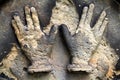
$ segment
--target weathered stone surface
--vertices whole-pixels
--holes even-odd
[[[66,66],[69,62],[69,57],[70,57],[66,49],[61,42],[61,41],[58,34],[56,43],[54,46],[54,48],[51,57],[53,61],[54,71],[48,74],[43,74],[39,73],[32,75],[27,73],[26,68],[29,64],[29,62],[26,58],[25,55],[22,54],[20,50],[14,52],[14,50],[10,50],[13,51],[9,53],[8,57],[4,58],[3,62],[3,66],[0,67],[0,71],[4,73],[12,78],[16,77],[21,80],[88,80],[91,78],[94,80],[98,80],[102,77],[104,77],[105,79],[102,80],[106,80],[105,74],[103,70],[104,75],[98,75],[101,71],[98,69],[103,68],[104,70],[104,66],[100,66],[98,65],[104,64],[110,62],[110,67],[111,65],[112,69],[109,69],[109,73],[108,73],[107,77],[111,77],[111,76],[113,72],[112,71],[114,68],[114,66],[116,63],[117,58],[114,51],[119,52],[119,42],[120,38],[119,31],[120,33],[119,25],[120,27],[119,20],[120,22],[119,15],[119,11],[118,6],[116,6],[112,0],[87,0],[74,0],[74,1],[76,5],[75,5],[72,3],[66,4],[66,2],[62,1],[63,4],[61,4],[60,0],[59,0],[60,4],[58,3],[57,2],[58,8],[54,7],[53,12],[55,11],[59,11],[60,8],[60,10],[59,14],[65,14],[65,16],[69,15],[66,19],[62,19],[64,18],[64,16],[60,17],[55,15],[54,17],[56,18],[55,21],[60,19],[60,22],[57,23],[61,24],[62,23],[66,24],[71,27],[74,25],[76,25],[79,20],[79,16],[77,14],[77,10],[76,12],[75,6],[77,6],[77,9],[79,13],[81,13],[82,7],[92,2],[95,3],[95,7],[94,16],[95,20],[97,16],[97,19],[99,14],[104,8],[107,12],[107,13],[109,20],[109,24],[104,35],[104,36],[108,42],[109,42],[113,49],[110,48],[109,44],[104,41],[100,44],[99,49],[93,57],[95,57],[97,56],[98,61],[91,60],[95,62],[95,67],[96,69],[94,71],[91,75],[89,75],[85,73],[71,73],[67,72],[66,67]],[[0,39],[1,53],[6,53],[9,51],[11,43],[15,43],[16,41],[13,31],[10,25],[11,23],[11,18],[12,12],[17,11],[20,13],[20,17],[21,15],[24,22],[24,20],[23,9],[25,5],[30,4],[31,6],[35,6],[37,9],[40,17],[41,23],[42,21],[42,26],[45,26],[50,23],[48,23],[50,18],[50,14],[46,12],[51,12],[51,9],[48,10],[48,8],[53,8],[48,5],[55,4],[52,1],[48,0],[11,0],[11,1],[2,7],[1,6],[0,17]],[[52,24],[54,24],[54,18],[52,18],[53,16],[51,18],[52,23],[51,21],[49,26]],[[14,71],[13,69],[12,72],[13,74],[12,75],[9,67],[14,67]],[[99,78],[97,77],[98,79],[95,79],[96,77],[97,76],[99,76]],[[67,11],[66,12],[66,8],[63,6],[67,7]],[[91,22],[94,23],[95,23],[95,21]],[[71,29],[74,31],[74,28]],[[103,56],[104,57],[99,57],[99,56]],[[96,64],[96,63],[100,63],[98,64]],[[109,65],[104,65],[107,66]],[[18,5],[19,3],[19,7]],[[43,9],[43,13],[42,11]],[[12,58],[12,62],[11,60]]]
[[[12,43],[17,43],[13,30],[11,26],[11,20],[13,17],[14,12],[18,12],[20,15],[23,21],[25,20],[24,11],[23,12],[25,5],[28,5],[36,7],[39,14],[39,17],[41,18],[39,18],[41,22],[41,26],[44,27],[49,24],[49,22],[53,6],[55,5],[55,0],[50,0],[52,1],[46,0],[22,0],[16,1],[18,0],[7,0],[5,4],[1,6],[0,7],[0,22],[1,20],[0,27],[0,46],[3,46],[1,47],[0,48],[0,55],[3,55],[0,58],[1,61],[3,57],[9,52],[11,47],[12,47]]]

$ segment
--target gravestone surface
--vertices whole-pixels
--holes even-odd
[[[29,60],[25,57],[24,53],[20,50],[18,42],[11,25],[12,16],[14,15],[14,12],[18,12],[24,24],[26,24],[25,22],[24,7],[25,5],[34,6],[38,12],[39,18],[41,23],[41,27],[44,29],[45,27],[50,26],[53,24],[65,24],[69,26],[70,30],[74,32],[74,28],[71,27],[74,26],[78,25],[79,20],[82,13],[82,9],[84,6],[88,6],[91,2],[95,4],[95,8],[93,18],[91,25],[93,25],[96,21],[103,9],[107,12],[107,16],[109,20],[109,23],[104,35],[106,42],[103,41],[103,44],[106,43],[107,47],[106,47],[101,44],[100,50],[105,53],[105,56],[107,53],[109,58],[109,54],[115,55],[113,57],[113,58],[110,57],[111,60],[115,61],[113,65],[115,66],[116,62],[118,59],[116,58],[116,54],[120,55],[120,42],[119,44],[120,38],[120,5],[113,0],[65,0],[55,0],[8,0],[1,6],[0,7],[0,61],[4,63],[0,65],[0,73],[2,73],[2,72],[6,75],[11,78],[14,78],[20,80],[90,80],[91,76],[95,77],[97,76],[93,75],[89,76],[89,75],[83,72],[75,73],[71,73],[67,71],[66,66],[67,65],[69,64],[70,56],[66,48],[65,47],[63,42],[61,42],[61,38],[59,36],[60,33],[57,34],[56,42],[54,46],[53,50],[51,54],[51,57],[54,69],[52,72],[48,73],[44,73],[28,74],[26,69],[29,64]],[[62,13],[64,14],[62,15],[71,15],[67,17],[65,18],[67,19],[62,19],[65,17],[58,16]],[[56,11],[58,11],[58,15],[56,16],[55,10]],[[95,78],[92,80],[101,80],[96,78]],[[106,51],[102,51],[102,47]],[[115,72],[118,74],[119,76],[119,72]],[[102,80],[106,80],[104,77]],[[66,9],[70,10],[71,11],[67,11]],[[61,20],[59,21],[57,23],[57,20]],[[16,50],[16,45],[18,46]],[[110,45],[110,46],[107,45],[111,44]],[[101,56],[103,56],[102,53]],[[13,69],[10,68],[13,67]],[[111,77],[110,80],[112,80]]]

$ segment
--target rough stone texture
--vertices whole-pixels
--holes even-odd
[[[101,38],[106,28],[108,21],[106,17],[105,19],[106,13],[104,10],[100,15],[100,17],[99,17],[97,22],[95,23],[93,27],[90,25],[92,18],[92,17],[94,10],[94,4],[91,3],[89,6],[89,9],[86,5],[83,9],[81,18],[79,24],[78,23],[77,27],[75,31],[77,31],[72,35],[69,33],[72,32],[68,30],[66,25],[64,25],[64,24],[60,26],[60,31],[62,38],[63,36],[64,41],[66,44],[65,46],[67,47],[70,53],[71,57],[71,63],[68,67],[68,70],[71,71],[83,71],[90,72],[91,68],[89,66],[88,61],[90,60],[92,52],[94,55],[94,53],[97,49],[97,45],[98,47],[101,40]],[[71,27],[69,28],[73,28],[75,27]]]
[[[11,26],[11,20],[13,17],[14,12],[18,12],[21,17],[24,23],[25,20],[24,11],[23,12],[25,5],[33,6],[36,7],[38,12],[39,12],[39,17],[41,18],[39,18],[41,22],[41,26],[44,27],[48,24],[49,24],[49,22],[53,6],[55,5],[55,1],[54,0],[48,1],[50,0],[26,0],[28,1],[21,0],[17,1],[19,0],[6,0],[6,3],[4,5],[0,6],[0,16],[1,14],[0,19],[1,20],[0,27],[0,42],[1,40],[0,44],[2,47],[0,49],[0,55],[1,55],[0,59],[1,61],[3,56],[4,58],[4,54],[5,55],[9,52],[12,45],[12,43],[17,43],[14,33],[14,32]],[[10,34],[12,35],[9,35]]]
[[[80,5],[82,6],[78,9],[78,13],[81,13],[81,10],[83,6],[87,4],[92,2],[96,4],[95,5],[94,18],[98,17],[99,13],[104,9],[108,12],[107,13],[109,20],[109,24],[106,31],[105,35],[104,35],[108,43],[106,45],[106,43],[103,39],[103,41],[100,45],[98,51],[92,56],[98,59],[97,62],[93,60],[95,63],[95,69],[93,73],[89,75],[85,73],[71,73],[67,72],[66,67],[66,66],[69,62],[69,55],[66,49],[60,39],[58,35],[52,54],[51,58],[53,61],[54,70],[50,73],[40,73],[34,74],[32,75],[27,73],[26,68],[29,64],[29,62],[23,54],[21,53],[22,51],[18,49],[18,51],[17,53],[16,48],[12,48],[12,49],[8,56],[4,58],[3,63],[0,68],[0,71],[4,73],[12,78],[16,77],[21,80],[90,80],[91,77],[94,80],[100,80],[101,77],[105,77],[101,79],[104,80],[106,80],[105,74],[104,70],[98,70],[102,68],[105,69],[103,68],[105,67],[100,65],[103,64],[110,62],[109,64],[111,65],[108,67],[113,69],[109,69],[109,71],[107,75],[107,77],[111,77],[111,76],[113,72],[112,71],[114,68],[114,66],[116,63],[117,58],[115,53],[114,50],[117,52],[119,52],[119,47],[120,49],[119,42],[120,37],[119,32],[120,32],[119,25],[120,27],[119,20],[120,22],[119,13],[119,7],[111,0],[73,0],[75,1],[77,9]],[[23,19],[24,21],[23,10],[23,6],[25,6],[27,4],[31,4],[31,5],[36,7],[38,11],[40,18],[41,22],[42,20],[42,26],[46,26],[48,23],[50,17],[49,13],[51,9],[48,11],[48,7],[51,8],[49,5],[53,4],[52,3],[52,1],[48,0],[11,0],[10,2],[5,5],[1,7],[0,15],[0,37],[1,53],[8,53],[11,43],[15,43],[17,41],[16,40],[11,27],[10,25],[11,23],[11,18],[12,12],[17,11],[19,12]],[[68,15],[71,14],[68,18],[64,21],[63,17],[61,18],[60,19],[58,15],[58,21],[59,19],[61,20],[59,24],[63,23],[68,25],[72,25],[76,24],[79,20],[78,21],[79,17],[77,14],[77,12],[74,12],[75,10],[75,5],[73,5],[73,3],[72,2],[70,6],[74,6],[73,7],[67,7],[74,10],[71,11],[71,10],[67,12],[65,11],[67,16]],[[71,20],[70,24],[69,24],[69,20],[72,14],[74,14],[75,14],[71,19],[76,22],[72,22]],[[10,66],[12,67],[13,65],[14,69],[15,70],[12,70],[12,75],[11,72],[9,68]],[[54,20],[52,17],[51,22],[52,25]],[[104,73],[103,75],[99,75],[100,72]],[[66,8],[68,4],[64,4],[64,5]],[[61,1],[60,4],[58,4],[57,3],[58,7],[61,3],[62,6]],[[60,6],[63,10],[67,10],[65,9],[64,9]],[[63,11],[60,13],[64,14]],[[111,49],[110,47],[111,45],[112,47]],[[99,64],[96,65],[96,62],[97,63]],[[75,13],[72,13],[71,13],[72,12],[72,11]],[[99,77],[95,76],[98,75]],[[94,78],[98,77],[97,78],[97,79]],[[53,12],[55,11],[54,9]],[[77,18],[72,18],[75,17]],[[93,23],[95,22],[94,20]],[[109,65],[104,65],[107,66]],[[18,5],[19,3],[19,7]],[[43,13],[42,11],[43,9]],[[13,75],[14,73],[14,77]]]
[[[18,40],[21,48],[24,52],[24,53],[29,60],[31,61],[31,65],[28,67],[28,71],[29,73],[40,72],[50,72],[52,69],[51,62],[50,64],[51,60],[49,58],[50,54],[52,50],[53,45],[55,42],[56,37],[57,29],[58,26],[56,25],[52,25],[50,29],[49,33],[47,36],[45,32],[39,27],[41,27],[40,24],[37,12],[35,8],[33,7],[31,7],[25,6],[25,13],[27,25],[23,25],[22,20],[21,22],[20,16],[16,14],[15,16],[14,14],[14,19],[12,19],[12,25],[13,27]]]

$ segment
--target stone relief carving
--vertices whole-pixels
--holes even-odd
[[[98,46],[100,42],[104,31],[106,26],[107,26],[108,21],[106,17],[105,19],[106,13],[104,10],[101,14],[97,22],[93,27],[92,29],[90,25],[92,17],[94,8],[94,4],[90,4],[89,7],[88,9],[88,7],[84,7],[83,12],[81,18],[81,19],[75,33],[72,36],[65,25],[62,25],[60,26],[61,30],[62,34],[63,32],[63,38],[64,38],[69,50],[72,57],[72,61],[70,65],[68,65],[68,70],[71,71],[83,71],[90,72],[92,71],[92,67],[89,65],[89,61],[91,57],[92,53],[93,55]]]
[[[38,17],[36,9],[33,7],[29,8],[28,6],[25,6],[25,12],[26,16],[27,26],[24,26],[21,20],[20,21],[20,17],[16,14],[15,16],[14,14],[14,19],[12,21],[12,25],[15,31],[15,33],[20,44],[22,49],[23,50],[25,54],[31,62],[32,65],[28,67],[28,72],[32,73],[37,72],[48,72],[52,70],[52,67],[50,63],[50,58],[47,56],[51,55],[49,53],[51,52],[53,43],[54,43],[55,39],[55,34],[57,29],[55,28],[58,26],[54,25],[53,24],[53,28],[52,26],[51,29],[48,35],[43,32],[40,27],[40,23]]]
[[[103,37],[103,35],[104,31],[107,26],[108,20],[106,17],[106,13],[104,10],[101,14],[93,28],[90,24],[92,17],[94,9],[94,4],[90,4],[88,8],[86,5],[83,9],[83,13],[79,23],[78,14],[76,14],[75,10],[69,11],[69,7],[73,7],[73,5],[68,7],[65,5],[69,5],[72,4],[68,1],[61,0],[63,1],[57,1],[56,6],[53,10],[53,13],[51,18],[51,22],[46,29],[47,30],[42,30],[40,27],[40,23],[38,17],[36,9],[33,7],[29,8],[31,7],[26,6],[25,9],[25,13],[26,17],[27,25],[23,25],[18,14],[14,14],[14,18],[12,21],[13,28],[14,26],[15,33],[23,51],[26,56],[30,61],[32,65],[28,67],[28,72],[30,73],[35,73],[33,75],[37,72],[50,72],[51,70],[51,74],[53,74],[52,70],[53,62],[51,65],[49,56],[51,52],[57,31],[58,30],[54,27],[59,27],[59,33],[62,34],[61,38],[65,40],[66,45],[65,45],[68,49],[70,53],[71,57],[71,62],[72,63],[67,66],[68,71],[72,72],[76,72],[80,71],[87,72],[90,74],[88,75],[90,80],[106,80],[111,78],[115,72],[114,69],[114,65],[115,65],[118,58],[110,48]],[[19,61],[18,63],[14,62],[14,60],[11,60],[13,63],[10,69],[11,71],[18,80],[30,80],[34,79],[38,80],[35,78],[28,78],[28,74],[27,71],[23,71],[23,67],[27,67],[23,65],[28,63],[23,59],[24,62]],[[70,17],[76,17],[78,18],[73,18],[65,22],[64,23],[64,16],[62,15],[67,15]],[[71,12],[75,12],[73,13],[77,15],[74,15],[62,12],[63,9],[66,8],[68,9],[65,11]],[[14,53],[14,49],[12,49],[11,54],[15,53],[17,55],[21,55],[18,50],[17,51],[15,46],[15,51]],[[69,22],[71,20],[76,20],[74,24],[73,24]],[[48,79],[56,80],[58,79],[52,78],[51,77]],[[7,64],[5,63],[8,62],[3,60],[3,64]],[[57,16],[57,14],[61,14],[61,16]],[[8,59],[12,56],[10,55],[9,54]],[[22,64],[22,68],[18,65]],[[57,24],[60,26],[55,25],[52,24]],[[71,24],[69,27],[69,23]],[[63,14],[60,13],[65,13]],[[115,55],[113,56],[110,55]]]

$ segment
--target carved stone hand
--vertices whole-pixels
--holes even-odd
[[[94,52],[99,44],[99,43],[101,39],[108,22],[107,18],[105,18],[106,14],[106,13],[104,10],[101,14],[98,20],[94,26],[90,26],[91,21],[93,13],[94,8],[94,4],[90,4],[89,7],[84,7],[80,22],[79,23],[78,28],[77,26],[76,33],[73,35],[71,35],[66,25],[62,24],[60,27],[60,31],[65,42],[69,51],[70,51],[71,57],[72,61],[71,59],[71,65],[70,63],[67,67],[69,71],[80,71],[91,72],[92,68],[89,64],[89,61],[91,57],[92,53],[94,53]]]
[[[28,67],[28,72],[32,73],[37,72],[48,72],[52,70],[52,67],[50,63],[49,53],[51,52],[52,48],[55,38],[56,29],[55,26],[51,27],[51,29],[48,35],[47,35],[41,30],[37,12],[35,8],[33,7],[29,8],[28,6],[25,6],[25,12],[27,24],[27,26],[23,25],[22,21],[21,21],[19,16],[17,15],[18,14],[14,15],[14,19],[12,21],[12,25],[15,31],[15,33],[19,42],[19,45],[20,43],[22,49],[27,57],[31,62],[31,66]]]

